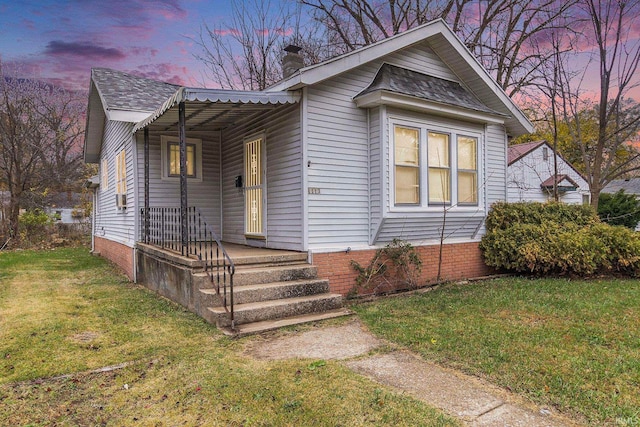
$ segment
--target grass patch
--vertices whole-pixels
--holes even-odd
[[[416,425],[439,426],[458,425],[456,421],[413,399],[392,392],[348,370],[336,362],[319,360],[259,361],[241,355],[244,344],[253,339],[229,340],[198,317],[140,287],[130,283],[103,260],[89,255],[85,249],[60,249],[52,251],[25,251],[0,254],[0,389],[0,425],[201,425],[288,426]],[[93,369],[129,362],[126,367],[108,372],[91,373]]]
[[[418,352],[426,358],[482,377],[525,396],[539,404],[552,406],[569,415],[576,415],[594,425],[639,425],[640,416],[640,280],[598,280],[590,281],[550,279],[507,278],[464,285],[446,285],[432,292],[382,300],[353,307],[373,332],[389,340]]]

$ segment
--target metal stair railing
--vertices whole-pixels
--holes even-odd
[[[232,329],[235,329],[233,279],[235,271],[235,265],[212,227],[208,225],[204,216],[198,207],[187,207],[188,241],[187,248],[183,247],[181,234],[182,226],[182,216],[180,207],[155,207],[147,209],[141,208],[141,227],[142,233],[141,242],[184,254],[196,256],[204,265],[204,269],[221,299],[225,310],[229,315]]]

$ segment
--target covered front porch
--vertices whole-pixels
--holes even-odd
[[[302,164],[300,126],[299,93],[239,92],[181,88],[163,106],[133,128],[136,135],[139,170],[144,172],[137,178],[141,191],[138,199],[136,261],[136,270],[139,281],[232,333],[249,328],[265,328],[254,324],[275,319],[292,319],[341,309],[341,296],[329,293],[328,281],[317,279],[317,269],[308,263],[303,241]]]
[[[135,126],[138,156],[143,176],[136,177],[143,191],[137,204],[143,213],[139,220],[140,240],[147,243],[151,234],[160,227],[160,234],[180,235],[179,242],[186,250],[194,220],[206,224],[205,229],[219,240],[252,246],[302,250],[302,237],[290,239],[278,232],[280,223],[287,220],[282,218],[277,206],[284,204],[290,206],[301,200],[285,200],[281,194],[285,191],[279,183],[283,175],[298,175],[299,167],[284,166],[290,170],[278,171],[276,153],[286,152],[277,146],[283,120],[288,120],[293,128],[299,128],[299,120],[292,122],[291,117],[299,118],[298,107],[299,94],[289,93],[240,92],[215,90],[181,88],[155,112]],[[269,168],[275,173],[267,173],[267,161],[273,161]],[[301,162],[300,158],[288,160],[293,165]],[[293,144],[298,145],[300,139],[293,135]],[[278,139],[272,143],[266,141],[272,137]],[[171,217],[169,222],[163,222],[166,216]]]

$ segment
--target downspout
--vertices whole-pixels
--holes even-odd
[[[95,253],[95,235],[96,231],[97,213],[97,204],[98,198],[96,189],[94,188],[92,191],[93,195],[92,218],[91,243],[91,254]]]

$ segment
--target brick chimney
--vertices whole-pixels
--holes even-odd
[[[304,62],[302,56],[298,53],[303,49],[299,47],[294,45],[289,45],[283,49],[286,53],[282,59],[283,78],[287,78],[304,66]]]

